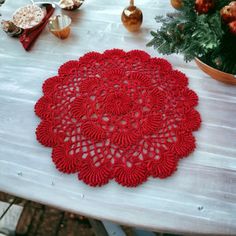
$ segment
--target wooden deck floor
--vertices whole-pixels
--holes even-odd
[[[15,236],[104,236],[108,235],[105,230],[106,229],[101,230],[102,224],[98,225],[98,221],[86,218],[86,217],[63,211],[47,206],[16,197],[10,195],[2,192],[0,192],[0,202],[5,203],[14,203],[14,205],[21,206],[22,211],[18,220],[16,223],[16,227],[14,230]],[[134,236],[136,235],[131,227],[121,226],[127,236]],[[171,234],[155,233],[156,236],[175,236]],[[94,226],[99,225],[95,230]],[[8,212],[4,217],[7,217]],[[91,221],[93,226],[91,226]]]
[[[87,236],[93,236],[95,235],[87,218],[67,212],[60,211],[60,210],[33,202],[18,198],[15,203],[23,207],[23,210],[17,224],[16,231],[16,235],[39,236],[66,236],[64,235],[72,236],[76,235]],[[14,197],[4,193],[0,193],[0,200],[4,202],[13,202]]]
[[[16,225],[15,234],[17,236],[94,236],[99,234],[95,234],[94,228],[92,228],[90,222],[92,222],[88,218],[68,212],[65,212],[54,208],[30,201],[12,196],[6,193],[0,192],[0,202],[12,203],[14,200],[14,204],[21,206],[23,209]],[[133,235],[131,227],[122,227],[124,230],[127,236],[131,236]],[[101,233],[102,236],[106,236],[104,235]],[[4,217],[8,214],[7,213]]]

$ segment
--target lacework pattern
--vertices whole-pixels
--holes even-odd
[[[86,54],[78,60],[68,61],[59,68],[57,76],[47,79],[43,85],[43,95],[35,105],[35,112],[42,120],[36,130],[37,141],[48,147],[52,147],[52,160],[59,171],[69,174],[78,172],[78,178],[91,186],[100,186],[106,184],[111,178],[123,186],[134,187],[146,181],[149,176],[163,178],[170,176],[177,168],[178,160],[189,155],[195,148],[195,139],[191,133],[199,128],[201,121],[200,115],[194,108],[198,103],[198,96],[187,87],[188,83],[187,77],[179,71],[173,69],[169,62],[160,58],[151,58],[147,53],[137,50],[126,52],[116,49],[106,50],[103,54],[92,52]]]

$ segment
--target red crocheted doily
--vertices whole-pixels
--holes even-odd
[[[201,121],[200,115],[194,108],[198,103],[198,96],[187,87],[188,79],[183,73],[172,69],[171,65],[166,60],[158,58],[151,58],[146,52],[135,50],[126,53],[122,50],[115,49],[106,51],[102,54],[95,52],[87,53],[78,60],[68,61],[60,67],[57,76],[47,79],[43,85],[44,96],[39,99],[35,106],[35,112],[42,120],[36,131],[37,140],[45,146],[52,147],[52,160],[59,171],[66,173],[78,173],[79,179],[92,186],[100,186],[106,184],[111,178],[124,186],[136,186],[147,180],[148,176],[163,178],[170,176],[176,169],[178,160],[189,155],[195,148],[195,140],[191,132],[199,128]]]

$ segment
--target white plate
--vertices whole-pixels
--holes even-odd
[[[35,5],[28,5],[23,7],[22,7],[15,11],[15,12],[13,15],[13,23],[17,26],[23,29],[28,29],[33,27],[39,24],[43,19],[45,14],[44,13],[44,12],[39,6]]]

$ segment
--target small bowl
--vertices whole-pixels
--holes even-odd
[[[60,8],[64,10],[72,11],[77,9],[80,8],[81,5],[83,4],[84,0],[61,0],[59,3]]]
[[[24,29],[30,29],[40,24],[42,21],[45,15],[44,11],[38,6],[33,4],[32,4],[20,8],[15,11],[12,17],[13,20],[11,21],[18,27]]]
[[[57,37],[61,39],[65,39],[70,35],[70,31],[71,19],[69,16],[65,15],[56,15],[58,16],[51,17],[49,20],[48,26],[51,33],[55,35]]]
[[[201,61],[200,59],[196,58],[195,57],[195,61],[199,68],[214,79],[224,83],[233,84],[231,85],[236,85],[236,75],[231,74],[224,72],[221,71],[209,66]]]

